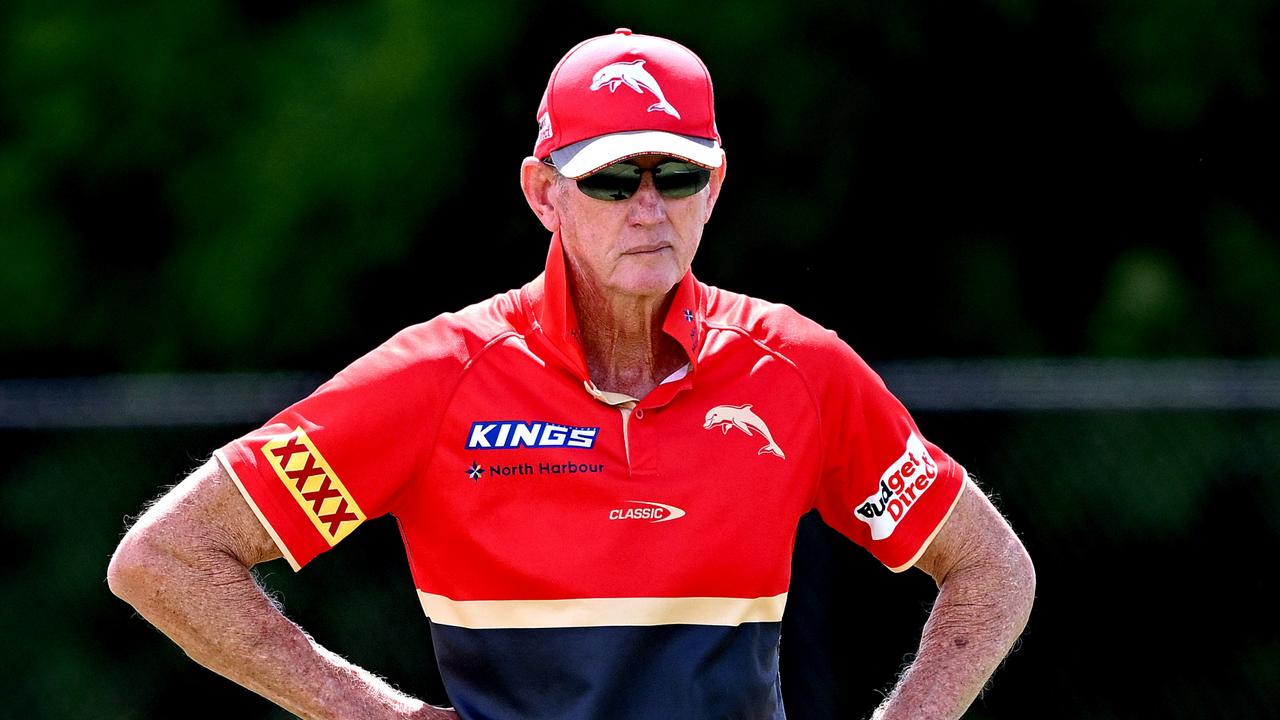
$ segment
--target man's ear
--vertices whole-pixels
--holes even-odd
[[[709,221],[715,204],[718,198],[726,174],[727,162],[727,156],[722,156],[722,160],[720,166],[712,171],[711,177],[709,185],[710,190],[707,204],[704,215],[704,224]]]
[[[544,227],[551,232],[556,232],[560,225],[560,217],[552,197],[556,185],[557,173],[554,167],[548,165],[533,157],[526,157],[521,164],[521,186],[527,202]]]

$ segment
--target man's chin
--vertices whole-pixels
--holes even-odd
[[[662,272],[664,273],[640,274],[632,277],[628,277],[613,285],[610,290],[620,295],[640,297],[663,297],[679,283],[682,275],[677,275],[673,272]]]

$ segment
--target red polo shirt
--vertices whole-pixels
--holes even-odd
[[[391,512],[399,520],[416,588],[432,627],[438,662],[452,701],[464,717],[600,717],[668,713],[714,717],[782,717],[776,650],[797,522],[810,509],[896,572],[913,564],[951,511],[964,485],[964,469],[922,436],[906,411],[855,353],[835,335],[787,308],[701,284],[689,273],[677,287],[663,328],[688,354],[688,365],[642,399],[597,390],[587,375],[558,237],[553,237],[545,273],[524,287],[404,330],[258,430],[215,452],[295,570],[337,543],[365,520]]]

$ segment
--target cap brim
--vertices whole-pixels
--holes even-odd
[[[723,151],[714,140],[681,135],[659,131],[631,131],[611,134],[588,139],[551,152],[550,156],[560,173],[571,179],[584,177],[612,164],[640,155],[655,154],[671,156],[711,169],[717,168],[723,163]]]

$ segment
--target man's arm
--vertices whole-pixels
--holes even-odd
[[[442,711],[399,693],[380,679],[325,650],[286,617],[256,583],[249,570],[254,564],[280,557],[279,551],[218,461],[212,459],[153,505],[126,534],[111,559],[107,577],[111,591],[127,602],[202,665],[259,694],[302,718],[454,718],[452,711]]]
[[[935,579],[940,591],[925,627],[918,653],[890,695],[873,716],[873,720],[936,720],[961,718],[1025,627],[1035,595],[1035,572],[1028,553],[999,512],[970,479],[950,516],[916,565]]]

